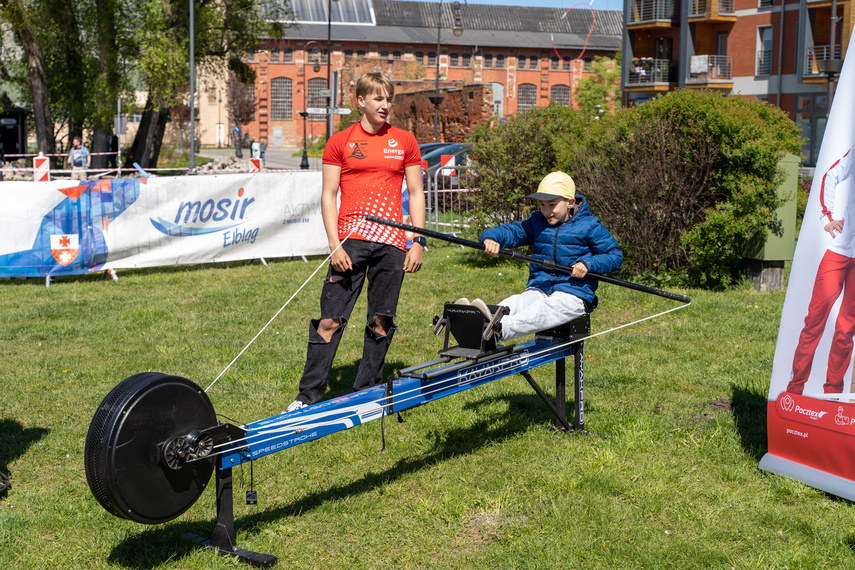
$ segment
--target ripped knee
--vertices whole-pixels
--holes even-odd
[[[376,314],[372,320],[367,326],[380,336],[387,336],[388,333],[394,326],[393,318],[386,315]]]

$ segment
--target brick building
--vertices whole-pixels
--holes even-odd
[[[832,2],[828,0],[624,0],[624,35],[621,82],[625,104],[640,103],[660,93],[679,88],[705,88],[766,100],[782,109],[801,126],[807,166],[815,164],[824,131],[828,110],[828,75],[821,70],[826,60],[840,60],[848,45],[853,25],[852,0],[836,0],[835,39],[831,42],[831,18]]]
[[[494,116],[499,118],[554,101],[572,106],[576,84],[588,74],[595,56],[614,57],[621,44],[622,20],[621,11],[596,11],[583,7],[572,10],[532,7],[511,7],[434,1],[370,0],[290,0],[297,21],[282,40],[269,41],[246,57],[258,76],[248,95],[255,101],[255,111],[249,123],[242,119],[244,135],[276,147],[302,145],[304,119],[300,114],[304,109],[326,107],[325,93],[332,70],[339,71],[339,89],[335,96],[337,106],[355,109],[353,90],[355,78],[365,71],[383,71],[396,84],[396,100],[391,121],[413,129],[421,143],[433,140],[433,104],[438,70],[441,102],[438,140],[461,139],[460,120],[476,125]],[[201,140],[204,145],[231,146],[235,120],[231,115],[229,101],[235,94],[234,84],[228,79],[222,82],[204,81],[199,103]],[[326,116],[310,114],[305,120],[307,137],[312,141],[326,133]],[[354,118],[336,115],[336,126]]]

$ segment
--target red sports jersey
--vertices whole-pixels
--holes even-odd
[[[322,163],[341,167],[340,188],[340,205],[338,219],[339,240],[343,240],[357,227],[351,238],[387,244],[406,250],[406,240],[404,231],[380,224],[365,221],[364,217],[368,214],[398,222],[402,222],[402,187],[406,167],[421,164],[420,153],[416,139],[410,132],[386,124],[377,133],[367,133],[358,122],[353,126],[332,136],[326,145]]]

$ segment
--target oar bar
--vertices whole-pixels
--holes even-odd
[[[485,246],[478,242],[467,240],[451,235],[368,215],[364,218],[368,221],[393,227],[425,236],[443,240],[452,243],[484,251]],[[692,303],[689,297],[611,277],[588,271],[586,278],[591,278],[603,282],[655,295],[687,304]],[[498,254],[513,260],[532,263],[557,271],[572,274],[572,268],[547,260],[531,257],[512,250],[501,249]]]

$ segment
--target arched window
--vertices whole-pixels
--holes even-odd
[[[459,54],[455,53],[451,53],[450,56],[450,66],[454,67],[458,67],[459,65]]]
[[[279,49],[275,48],[271,50],[270,55],[270,62],[273,63],[279,63],[280,61],[280,53]]]
[[[521,113],[537,105],[537,88],[534,84],[526,83],[524,84],[519,84],[517,93],[518,97],[517,112]]]
[[[326,78],[313,78],[308,80],[307,101],[307,108],[325,108],[327,105],[327,98],[319,95],[320,91],[328,89],[328,86]],[[310,121],[318,121],[322,122],[326,121],[326,115],[308,115],[307,119]]]
[[[505,66],[505,56],[503,55],[498,55],[496,56],[495,65],[496,69],[503,69]]]
[[[427,66],[430,67],[435,67],[437,63],[436,57],[437,57],[436,53],[434,52],[428,52],[428,59]]]
[[[284,77],[279,77],[271,79],[271,120],[293,120],[293,112],[292,79]]]
[[[570,105],[570,90],[569,86],[565,85],[553,85],[551,88],[551,92],[550,94],[551,100],[563,105]]]

